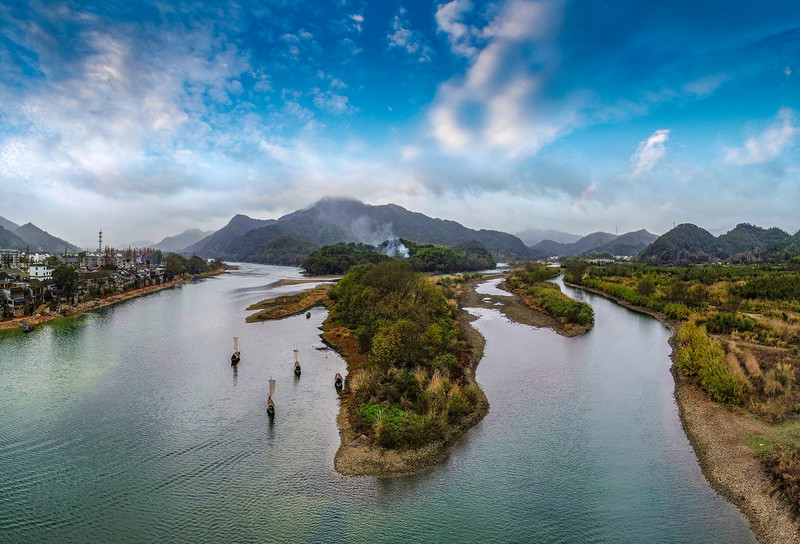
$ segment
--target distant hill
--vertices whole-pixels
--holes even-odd
[[[0,227],[2,227],[12,232],[16,231],[16,230],[21,226],[3,217],[0,217]]]
[[[785,260],[788,254],[800,252],[800,248],[796,245],[800,240],[777,228],[767,229],[744,223],[722,235],[715,237],[707,231],[693,224],[681,224],[661,236],[637,257],[637,260],[652,264],[679,264],[721,261],[730,262],[779,262]]]
[[[656,240],[658,236],[651,233],[644,229],[630,232],[618,236],[606,243],[591,250],[594,253],[609,253],[613,255],[634,256],[640,253]]]
[[[148,240],[137,240],[133,242],[119,246],[121,248],[129,248],[127,247],[136,248],[151,248],[155,246],[155,242],[151,240],[147,239]]]
[[[0,249],[9,249],[24,250],[26,249],[26,245],[25,241],[11,231],[0,225]]]
[[[614,255],[633,256],[638,254],[658,237],[643,229],[619,235],[603,232],[592,233],[572,243],[561,243],[550,240],[544,240],[531,247],[531,250],[539,252],[549,256],[565,256],[588,255],[604,253],[610,253]]]
[[[449,246],[477,241],[499,259],[525,259],[531,257],[531,252],[520,239],[510,234],[491,230],[473,230],[453,221],[431,218],[393,204],[372,206],[353,199],[335,198],[324,198],[310,207],[290,213],[276,220],[262,221],[237,214],[226,227],[184,249],[183,253],[193,253],[206,257],[220,257],[224,259],[281,264],[287,264],[287,259],[295,259],[301,252],[341,242],[352,242],[376,245],[388,239],[403,238],[417,242]]]
[[[194,244],[215,232],[213,231],[202,231],[196,228],[187,230],[180,234],[170,237],[166,237],[159,242],[151,245],[153,247],[165,251],[177,252]]]
[[[524,259],[530,257],[530,251],[520,239],[510,234],[493,230],[478,230],[470,229],[454,221],[432,218],[416,212],[412,212],[394,204],[371,206],[354,199],[336,198],[324,198],[309,208],[297,211],[280,218],[280,222],[287,222],[298,227],[305,235],[311,236],[310,240],[319,245],[326,245],[331,242],[319,240],[313,232],[306,232],[300,225],[313,220],[339,228],[344,234],[345,239],[336,241],[365,243],[375,245],[390,238],[399,237],[419,242],[450,246],[477,240],[498,259]]]
[[[30,252],[63,253],[66,249],[72,253],[77,253],[83,250],[79,247],[64,240],[50,234],[29,222],[14,231],[16,235],[25,241],[26,245],[30,247]]]
[[[205,257],[217,257],[228,260],[237,260],[237,257],[230,251],[230,247],[242,236],[253,229],[273,224],[276,220],[262,220],[251,218],[245,215],[237,214],[229,222],[225,227],[209,235],[197,242],[184,248],[181,253],[189,255],[194,254]]]
[[[548,240],[563,244],[568,244],[578,241],[582,236],[580,235],[568,233],[562,231],[550,229],[528,229],[514,234],[528,246],[532,246],[544,240]]]

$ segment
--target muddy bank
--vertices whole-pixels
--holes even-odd
[[[678,370],[675,361],[676,346],[675,339],[678,323],[650,309],[637,307],[597,290],[569,284],[573,287],[596,293],[632,310],[653,316],[673,331],[670,339],[672,365],[670,369],[675,381],[674,393],[683,429],[694,450],[703,473],[712,488],[738,507],[750,522],[750,526],[759,541],[766,544],[800,542],[800,525],[787,504],[776,492],[749,443],[750,437],[767,432],[770,426],[740,408],[730,407],[713,402],[694,380],[686,377]]]
[[[555,318],[531,307],[526,304],[522,297],[505,289],[504,283],[500,283],[498,288],[508,293],[508,296],[477,293],[474,288],[485,280],[480,280],[467,283],[459,286],[459,299],[461,307],[473,307],[497,310],[512,321],[540,328],[551,328],[561,335],[567,337],[573,337],[586,333],[592,326],[564,325]]]
[[[287,286],[310,283],[319,283],[323,282],[330,283],[334,283],[342,278],[342,276],[337,276],[329,275],[327,276],[315,276],[299,279],[283,279],[275,283],[275,286]]]
[[[305,312],[313,307],[327,304],[329,300],[328,295],[329,285],[322,285],[315,288],[292,295],[285,295],[263,300],[248,307],[246,311],[252,311],[259,310],[258,312],[247,317],[245,322],[249,323],[283,318]]]

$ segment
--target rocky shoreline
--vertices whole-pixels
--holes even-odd
[[[598,290],[568,283],[572,287],[585,290],[606,297],[629,309],[653,316],[670,329],[672,333],[670,340],[672,365],[670,369],[675,381],[674,393],[683,429],[694,450],[704,476],[715,491],[737,506],[750,523],[751,529],[761,544],[800,543],[800,524],[785,501],[775,492],[774,488],[748,443],[749,437],[763,432],[767,425],[738,408],[728,407],[711,401],[696,383],[679,372],[675,363],[677,322],[649,309],[638,307]]]

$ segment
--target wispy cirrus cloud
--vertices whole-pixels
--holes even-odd
[[[630,177],[638,177],[651,171],[666,155],[666,143],[669,139],[670,129],[661,129],[655,131],[652,135],[638,144],[636,152],[631,157],[629,161],[630,167]]]
[[[749,137],[741,147],[725,148],[724,162],[741,165],[763,164],[774,160],[793,144],[800,129],[797,125],[798,115],[796,111],[787,107],[780,110],[770,125],[759,134]]]

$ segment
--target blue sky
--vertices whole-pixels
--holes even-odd
[[[646,228],[660,234],[676,223],[693,222],[710,229],[729,228],[742,221],[794,231],[800,230],[800,83],[800,2],[774,0],[761,3],[699,0],[667,2],[528,0],[414,2],[410,1],[64,2],[13,2],[0,4],[0,215],[17,222],[31,221],[78,244],[94,245],[94,234],[101,226],[113,244],[173,235],[187,228],[218,229],[237,212],[268,219],[307,206],[325,195],[350,196],[375,205],[392,202],[433,216],[456,220],[470,227],[518,231],[528,228],[553,228],[578,233]]]

